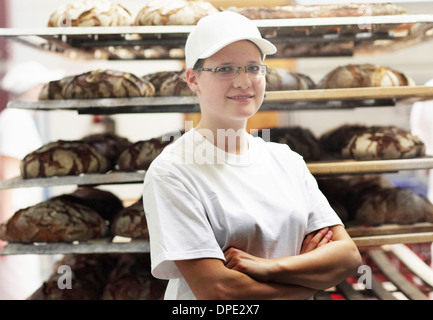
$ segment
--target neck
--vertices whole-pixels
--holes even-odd
[[[223,150],[228,153],[240,155],[248,151],[248,139],[246,129],[246,120],[244,124],[236,126],[226,126],[222,127],[218,126],[212,126],[206,125],[205,121],[200,121],[195,129],[209,141],[219,148]]]

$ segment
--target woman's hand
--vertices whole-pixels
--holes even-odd
[[[224,252],[226,261],[225,266],[230,269],[238,271],[248,275],[253,278],[259,281],[268,281],[272,272],[273,264],[272,260],[260,258],[247,253],[239,249],[231,247]],[[325,227],[325,228],[318,230],[307,235],[304,240],[301,248],[300,255],[311,251],[332,241],[333,232],[329,228]]]
[[[248,275],[256,280],[264,282],[270,280],[268,279],[271,266],[272,266],[270,260],[257,257],[247,253],[241,250],[231,247],[224,252],[225,257],[226,261],[225,266],[230,269],[238,271]]]
[[[327,227],[324,228],[313,232],[307,235],[304,240],[301,249],[300,254],[303,254],[312,251],[317,248],[332,241],[333,232]]]

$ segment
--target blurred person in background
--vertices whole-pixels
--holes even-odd
[[[0,180],[6,180],[20,176],[20,162],[24,156],[42,145],[41,138],[31,111],[22,109],[6,108],[6,106],[0,106],[0,162]],[[19,300],[28,298],[42,283],[40,256],[35,255],[0,255],[0,300]],[[25,100],[29,101],[36,100],[44,83],[62,76],[61,70],[49,70],[35,62],[25,62],[11,68],[1,80],[0,87],[11,94],[13,100]],[[43,201],[43,188],[36,187],[34,188],[0,189],[0,223],[4,223],[18,210]],[[7,243],[0,241],[0,250]]]

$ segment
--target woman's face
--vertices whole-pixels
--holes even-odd
[[[196,92],[200,102],[201,111],[203,119],[220,122],[219,127],[223,126],[223,124],[230,126],[230,122],[242,120],[243,122],[255,114],[258,110],[263,102],[265,90],[265,77],[250,77],[246,74],[244,69],[240,69],[238,75],[233,79],[218,78],[213,72],[205,71],[199,71],[191,72],[187,75],[190,86]],[[243,40],[231,44],[225,47],[204,61],[203,68],[213,68],[226,65],[239,66],[247,66],[253,64],[262,65],[261,52],[253,43]]]

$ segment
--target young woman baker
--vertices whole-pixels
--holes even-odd
[[[201,110],[201,119],[198,125],[166,148],[152,163],[145,176],[143,198],[150,236],[153,275],[158,278],[170,279],[165,299],[310,299],[317,290],[327,288],[356,273],[362,260],[356,246],[346,232],[340,220],[318,188],[303,159],[286,145],[268,142],[246,133],[246,123],[259,109],[264,99],[266,67],[263,63],[265,56],[276,52],[275,46],[261,36],[255,24],[243,16],[230,12],[222,12],[202,18],[189,36],[185,47],[187,84],[197,95]]]

